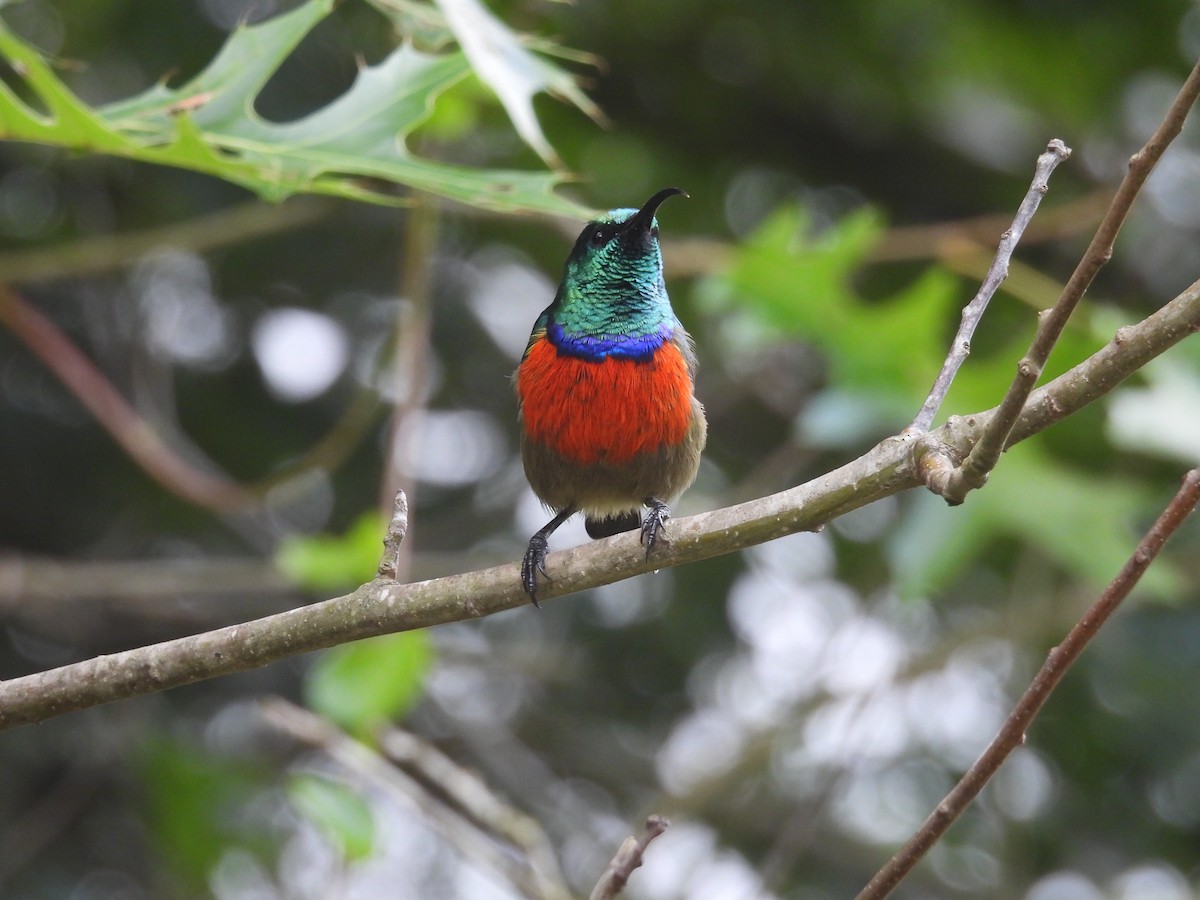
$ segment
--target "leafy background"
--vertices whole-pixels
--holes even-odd
[[[413,503],[409,574],[426,578],[516,558],[544,517],[520,475],[509,373],[554,284],[582,210],[637,203],[668,183],[691,193],[662,215],[672,299],[697,339],[712,437],[700,478],[677,511],[693,512],[783,488],[854,457],[910,420],[1047,138],[1073,146],[1038,220],[1054,226],[1027,241],[946,407],[956,413],[986,408],[1000,397],[1039,308],[1051,302],[1128,156],[1150,131],[1200,47],[1200,17],[1191,3],[843,2],[687,0],[493,4],[494,20],[472,4],[33,1],[5,6],[0,205],[0,275],[57,324],[184,460],[252,487],[252,501],[233,508],[186,501],[145,475],[8,329],[0,333],[0,678],[259,615],[358,584],[378,562],[381,496],[403,483]],[[18,897],[521,896],[413,806],[273,728],[259,701],[275,694],[304,705],[370,745],[389,720],[425,737],[543,825],[572,889],[585,893],[621,840],[650,811],[674,820],[628,888],[633,898],[844,897],[858,889],[980,750],[1045,652],[1116,569],[1199,450],[1200,347],[1187,342],[1107,401],[1010,452],[987,488],[953,511],[931,495],[898,496],[813,533],[490,620],[364,642],[228,679],[76,714],[0,736],[0,895]],[[898,894],[903,897],[1186,898],[1200,891],[1200,725],[1193,684],[1200,654],[1199,533],[1193,522],[1057,695],[1000,777]],[[1059,372],[1185,287],[1200,269],[1200,145],[1190,129],[1157,171],[1106,272],[1050,362]],[[457,33],[496,36],[508,62],[461,54]],[[382,81],[390,65],[429,76],[403,100]],[[260,36],[304,18],[306,27],[247,52],[245,22]],[[584,538],[578,524],[556,535],[557,547]],[[1000,214],[978,228],[933,226]],[[584,75],[586,97],[563,73]]]

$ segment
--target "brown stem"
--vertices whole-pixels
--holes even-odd
[[[996,236],[1011,224],[1011,217],[989,214],[972,218],[925,225],[899,226],[887,229],[868,252],[867,261],[873,263],[885,263],[948,258],[957,254],[958,248],[994,244]],[[1072,236],[1093,226],[1109,206],[1111,197],[1107,191],[1096,191],[1079,199],[1040,211],[1036,220],[1031,223],[1024,237],[1025,243],[1050,241]],[[662,247],[668,270],[673,278],[686,278],[707,275],[727,267],[734,248],[732,243],[708,237],[663,238]],[[578,232],[565,229],[562,235],[573,239]]]
[[[959,369],[968,356],[972,337],[992,297],[1007,276],[1011,257],[1047,191],[1049,178],[1058,165],[1070,156],[1071,151],[1061,140],[1055,139],[1049,142],[1045,151],[1038,157],[1033,180],[1010,226],[1004,231],[994,258],[976,294],[962,311],[960,325],[944,363],[928,395],[910,428],[919,433],[929,429]]]
[[[401,751],[417,742],[423,762],[434,761],[432,776],[429,765],[416,776],[375,748],[351,737],[320,716],[280,698],[271,698],[260,706],[265,722],[296,740],[321,751],[364,784],[367,792],[380,794],[402,808],[414,809],[446,838],[459,854],[510,882],[520,896],[544,900],[566,900],[570,896],[547,839],[536,823],[495,796],[480,779],[405,732],[387,730],[386,739]]]
[[[1034,338],[1024,358],[1019,362],[1014,380],[983,435],[964,462],[941,483],[939,492],[951,503],[960,503],[971,490],[982,486],[1009,441],[1009,437],[1069,317],[1100,269],[1111,258],[1116,238],[1143,184],[1173,139],[1180,133],[1184,122],[1200,91],[1200,65],[1198,61],[1157,129],[1147,142],[1130,160],[1127,172],[1093,238],[1054,306],[1040,315]]]
[[[642,865],[645,852],[650,843],[666,831],[671,823],[665,818],[658,815],[651,815],[645,822],[643,834],[639,837],[630,836],[623,842],[590,895],[588,900],[609,900],[622,892],[634,870]]]
[[[1130,592],[1170,537],[1200,502],[1200,471],[1199,467],[1187,473],[1179,490],[1141,541],[1133,554],[1098,599],[1072,628],[1061,643],[1050,651],[1045,662],[989,746],[899,852],[877,873],[859,894],[857,900],[877,900],[887,896],[912,869],[975,798],[1015,748],[1024,742],[1027,729],[1050,695],[1099,630]]]
[[[168,490],[198,505],[213,509],[226,510],[244,506],[255,501],[247,490],[224,477],[197,469],[177,455],[114,388],[111,383],[48,318],[8,288],[0,286],[0,319],[59,379],[141,468]]]
[[[493,568],[403,585],[384,580],[371,581],[350,594],[226,628],[96,658],[0,682],[0,729],[41,721],[63,713],[262,666],[287,657],[360,638],[474,618],[528,604],[515,562]],[[554,577],[541,591],[546,600],[647,572],[734,552],[787,534],[814,529],[853,510],[924,483],[917,471],[930,446],[961,459],[978,439],[992,412],[950,419],[949,423],[919,439],[889,438],[862,457],[805,484],[752,501],[671,522],[671,541],[649,558],[633,532],[549,555],[546,562]],[[1035,393],[1013,432],[1013,439],[1023,439],[1105,395],[1123,378],[1200,328],[1200,281],[1143,322],[1122,329],[1108,346]]]
[[[398,304],[391,358],[392,379],[397,398],[388,429],[381,484],[380,504],[385,508],[397,491],[405,488],[410,496],[415,493],[416,484],[402,473],[402,463],[407,463],[411,472],[415,458],[411,443],[404,448],[397,439],[403,433],[416,434],[424,410],[426,381],[432,324],[432,278],[438,227],[438,212],[435,206],[421,199],[414,199],[414,204],[408,213],[403,242],[400,279],[402,302]],[[410,569],[412,541],[400,546],[394,577],[402,581]],[[410,455],[404,461],[399,457],[402,452]]]
[[[374,420],[380,404],[375,391],[360,390],[339,420],[316,444],[282,470],[259,482],[240,484],[218,473],[206,471],[185,459],[161,437],[86,356],[50,319],[12,290],[0,284],[0,321],[49,369],[139,467],[170,492],[201,507],[223,513],[260,504],[263,496],[276,486],[314,467],[334,469],[348,456]]]
[[[295,197],[283,205],[257,201],[173,224],[124,234],[95,236],[49,247],[11,251],[0,254],[0,283],[45,282],[117,270],[162,247],[184,247],[198,252],[245,241],[308,224],[327,216],[336,204],[327,198],[313,197]]]

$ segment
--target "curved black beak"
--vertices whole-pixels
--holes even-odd
[[[666,199],[676,195],[689,196],[686,191],[672,186],[659,191],[649,198],[636,214],[627,221],[626,228],[631,232],[636,231],[649,232],[657,210]]]

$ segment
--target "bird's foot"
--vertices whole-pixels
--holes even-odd
[[[539,533],[531,538],[522,562],[521,571],[521,577],[522,585],[534,606],[541,608],[537,597],[537,575],[539,571],[543,577],[550,580],[544,561],[548,551],[548,542],[547,537]]]
[[[641,529],[641,542],[645,545],[647,560],[658,542],[669,543],[665,535],[665,528],[666,522],[670,517],[670,512],[668,504],[655,498],[647,498],[643,503],[649,508]]]
[[[522,586],[534,605],[540,608],[540,604],[537,598],[537,576],[539,572],[547,580],[551,580],[545,566],[545,560],[548,550],[548,537],[577,510],[573,504],[558,511],[553,519],[531,537],[521,565],[521,578]]]

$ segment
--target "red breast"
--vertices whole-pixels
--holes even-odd
[[[682,441],[688,433],[691,416],[692,383],[684,357],[673,342],[667,341],[647,360],[637,361],[608,357],[598,362],[559,353],[544,335],[531,345],[517,372],[517,391],[526,435],[580,465],[601,462],[618,464]]]

